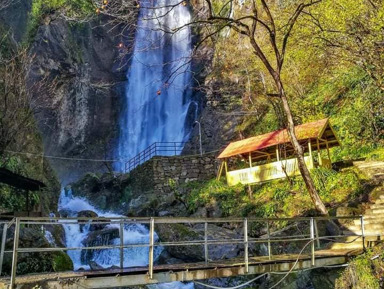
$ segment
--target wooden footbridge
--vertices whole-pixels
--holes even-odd
[[[366,235],[364,231],[364,216],[332,218],[328,217],[283,219],[238,218],[224,219],[166,218],[80,218],[73,219],[49,218],[15,218],[10,221],[0,221],[2,228],[0,252],[0,288],[49,288],[56,289],[95,288],[111,288],[181,281],[191,281],[243,275],[254,275],[272,272],[286,273],[306,269],[346,264],[351,257],[361,253],[368,244],[381,239],[381,235]],[[64,272],[33,273],[26,275],[17,275],[18,258],[24,253],[42,253],[72,250],[120,250],[120,267],[113,267],[105,269]],[[110,241],[108,245],[72,248],[58,247],[40,248],[32,247],[28,248],[20,247],[20,232],[26,227],[40,229],[47,227],[75,224],[93,224],[118,228],[120,243]],[[155,248],[160,246],[176,257],[171,249],[179,246],[182,251],[195,246],[201,249],[201,261],[190,263],[180,260],[171,264],[161,263],[155,258]],[[188,238],[183,240],[160,240],[155,233],[162,226],[180,226],[194,230],[195,239]],[[144,224],[149,230],[148,242],[132,244],[124,242],[124,227],[130,224]],[[147,247],[147,266],[125,268],[123,263],[129,257],[124,248]],[[231,246],[237,246],[237,255],[227,259],[224,254],[215,260],[212,252],[219,247],[224,253]],[[5,254],[12,254],[11,272],[1,272]],[[345,225],[352,222],[360,223],[360,232],[345,232]],[[236,237],[209,232],[213,227],[223,231],[229,228],[236,233]],[[340,232],[332,235],[326,233],[331,223],[332,231]]]

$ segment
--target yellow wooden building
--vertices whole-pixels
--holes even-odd
[[[284,129],[253,137],[230,143],[218,157],[222,162],[218,176],[219,179],[224,169],[228,185],[232,186],[240,183],[245,184],[253,184],[300,174],[297,160],[294,156],[294,152],[286,130]],[[305,153],[305,161],[309,169],[320,166],[331,168],[330,148],[341,144],[340,143],[331,126],[328,119],[323,119],[318,121],[295,126],[295,133]]]

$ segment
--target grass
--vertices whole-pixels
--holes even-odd
[[[253,192],[251,198],[243,185],[228,187],[224,180],[212,180],[204,182],[192,182],[187,184],[185,188],[186,194],[186,203],[190,213],[196,212],[199,207],[215,207],[219,209],[223,217],[230,216],[236,216],[243,217],[247,216],[262,217],[290,217],[310,215],[316,214],[311,200],[303,181],[300,177],[294,177],[290,182],[286,180],[278,180],[252,186]],[[328,208],[334,208],[341,205],[345,202],[356,198],[363,193],[363,187],[364,179],[355,168],[344,169],[340,172],[322,168],[319,168],[312,171],[313,178],[321,198]]]
[[[381,245],[374,247],[366,252],[366,253],[357,257],[351,262],[350,262],[348,267],[342,272],[340,276],[336,281],[335,288],[338,289],[376,289],[383,288],[384,282],[383,283],[384,269],[384,246],[382,243]]]

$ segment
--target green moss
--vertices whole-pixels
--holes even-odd
[[[202,182],[191,182],[186,185],[187,195],[186,202],[188,209],[191,213],[197,210],[198,207],[204,206],[208,206],[213,203],[218,202],[223,212],[224,216],[236,215],[236,206],[238,203],[238,199],[235,197],[244,194],[244,189],[242,185],[232,187],[228,187],[224,182],[215,180],[208,181]]]
[[[73,269],[73,263],[69,256],[63,252],[56,252],[53,258],[52,265],[54,271],[57,272],[68,271],[72,271]]]
[[[30,207],[32,208],[36,205],[41,204],[43,212],[47,213],[54,211],[57,205],[57,199],[59,188],[59,184],[52,170],[49,165],[45,160],[42,163],[41,158],[30,157],[23,155],[11,156],[8,158],[4,158],[2,163],[0,158],[0,167],[4,167],[14,172],[24,176],[43,181],[47,186],[47,188],[43,189],[39,192],[29,192]],[[16,211],[24,211],[26,207],[26,193],[23,191],[4,184],[0,184],[0,211],[5,211],[9,212]],[[41,145],[38,140],[31,142],[30,146],[34,146],[35,149]],[[29,145],[25,150],[29,151]]]
[[[121,203],[127,203],[131,200],[133,196],[132,189],[130,186],[128,186],[123,189],[122,199],[121,197]]]
[[[191,230],[191,229],[186,226],[182,224],[172,224],[173,230],[178,232],[179,235],[182,240],[195,240],[199,238],[199,234]]]
[[[36,34],[38,28],[41,24],[45,16],[53,13],[56,11],[61,10],[68,16],[75,19],[79,17],[82,18],[92,15],[95,7],[91,0],[33,0],[27,28],[27,35],[26,44],[31,43],[31,42]]]
[[[374,289],[383,288],[383,282],[382,278],[384,271],[384,255],[383,251],[384,247],[383,245],[379,245],[369,250],[364,254],[357,257],[351,262],[350,262],[348,267],[342,272],[340,276],[336,281],[335,288],[338,289]]]
[[[379,161],[384,161],[384,149],[383,147],[379,147],[374,149],[373,149],[366,154],[366,156],[368,160]]]

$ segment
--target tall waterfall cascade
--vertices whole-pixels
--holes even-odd
[[[127,76],[128,81],[126,86],[125,99],[120,118],[120,133],[115,155],[121,162],[115,164],[115,169],[121,172],[123,163],[136,155],[155,142],[181,142],[187,140],[190,129],[186,125],[186,119],[190,105],[197,106],[192,100],[189,88],[191,83],[190,58],[192,50],[190,27],[184,26],[192,20],[187,6],[182,5],[180,0],[165,0],[151,1],[147,0],[140,2],[141,7],[136,34],[134,50]]]
[[[190,21],[190,13],[187,7],[178,0],[141,0],[140,5],[140,10],[135,41],[135,45],[130,68],[127,73],[127,82],[124,103],[120,118],[120,133],[119,140],[114,152],[119,160],[127,160],[143,150],[154,142],[181,142],[187,140],[190,129],[185,123],[190,105],[197,106],[195,102],[191,100],[191,94],[188,89],[191,83],[190,61],[191,47],[191,36],[190,29],[186,27],[174,32],[176,28],[181,27]],[[112,213],[100,211],[94,207],[85,199],[72,196],[71,188],[62,189],[59,202],[59,210],[68,216],[77,217],[79,212],[89,210],[94,212],[101,217],[123,217]],[[90,227],[74,223],[67,224],[63,222],[67,247],[83,247],[90,233]],[[124,244],[149,243],[149,233],[148,228],[142,225],[124,225]],[[124,266],[148,266],[148,247],[124,249],[124,255],[130,257],[124,260]],[[119,265],[119,250],[104,250],[96,251],[92,256],[92,261],[105,268]],[[88,261],[82,257],[82,250],[68,252],[74,264],[75,270],[81,269],[89,269]],[[151,289],[173,289],[177,288],[194,289],[193,283],[172,282],[172,283],[147,286]],[[116,236],[104,241],[104,245],[119,244],[120,240]],[[124,162],[116,162],[114,170],[123,171]],[[158,246],[155,252],[155,258],[160,255],[162,248]]]

